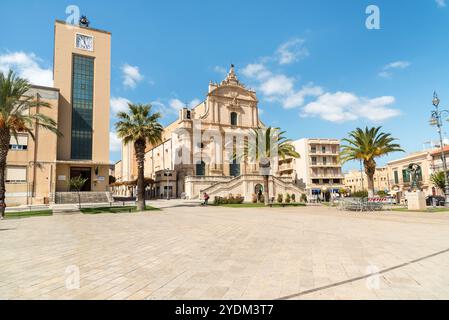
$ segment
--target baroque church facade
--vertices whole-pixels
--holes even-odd
[[[263,189],[263,178],[260,174],[258,165],[236,160],[233,156],[237,149],[241,150],[251,130],[266,127],[259,118],[258,101],[256,92],[245,87],[238,79],[233,65],[226,77],[221,83],[210,83],[206,99],[194,108],[184,108],[180,110],[178,119],[165,128],[161,145],[147,147],[145,159],[145,177],[152,179],[156,182],[150,192],[152,197],[198,199],[205,192],[212,196],[243,196],[246,201],[251,201],[254,195]],[[132,181],[137,178],[137,169],[134,152],[132,145],[122,145],[122,160],[116,164],[115,172],[120,182]],[[270,179],[270,197],[280,194],[295,194],[298,200],[303,190],[294,184],[291,178],[280,177],[277,158],[272,165],[272,175]],[[130,196],[136,193],[128,185],[113,189],[116,195]]]

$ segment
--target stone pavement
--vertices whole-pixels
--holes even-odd
[[[0,298],[5,299],[280,299],[449,299],[449,214],[376,213],[372,214],[346,213],[323,207],[272,209],[268,208],[238,209],[207,207],[198,207],[193,204],[182,206],[180,202],[159,203],[166,208],[162,211],[136,214],[52,216],[0,221]]]

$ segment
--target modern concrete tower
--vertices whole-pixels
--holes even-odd
[[[89,179],[85,186],[83,191],[106,191],[108,183],[109,157],[109,130],[110,96],[111,36],[110,32],[90,28],[87,23],[76,26],[60,21],[56,21],[55,26],[54,61],[54,87],[60,89],[58,118],[59,129],[64,136],[58,139],[57,150],[57,174],[56,191],[68,191],[68,181],[71,177],[80,176]]]

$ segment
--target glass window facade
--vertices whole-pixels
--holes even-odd
[[[92,160],[92,142],[93,102],[94,70],[94,58],[76,55],[73,56],[72,87],[72,124],[71,147],[71,158],[78,160]]]

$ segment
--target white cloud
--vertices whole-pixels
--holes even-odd
[[[316,117],[333,122],[343,122],[361,119],[378,122],[400,115],[400,111],[390,106],[395,102],[395,97],[387,96],[371,99],[358,96],[352,93],[344,92],[328,93],[321,87],[311,83],[295,89],[296,79],[280,72],[274,72],[268,67],[268,63],[275,61],[282,65],[294,62],[308,55],[308,51],[303,46],[305,41],[301,39],[295,39],[280,46],[276,53],[276,58],[261,59],[258,63],[249,64],[242,70],[242,74],[251,81],[255,82],[257,89],[267,101],[279,103],[285,109],[302,108],[301,117]],[[409,68],[410,63],[406,61],[395,61],[383,67],[382,71],[387,75],[396,70]],[[314,99],[315,101],[308,103],[308,99]]]
[[[269,97],[280,96],[286,95],[292,92],[294,85],[294,79],[286,76],[286,75],[281,74],[279,75],[275,75],[269,78],[262,82],[259,88],[263,94]]]
[[[289,109],[302,106],[307,96],[311,96],[315,97],[323,93],[323,90],[319,87],[311,85],[305,86],[298,90],[294,90],[295,79],[284,74],[274,74],[263,64],[257,63],[255,64],[249,64],[243,69],[242,74],[248,78],[257,82],[258,82],[257,88],[268,101],[276,101],[281,103],[284,108]]]
[[[390,63],[383,68],[385,69],[404,69],[409,67],[411,63],[407,61],[397,61]]]
[[[196,98],[197,99],[193,99],[189,104],[189,107],[192,108],[196,107],[197,106],[201,103],[201,100]]]
[[[279,46],[275,53],[270,57],[261,58],[258,63],[249,64],[242,69],[242,74],[250,80],[255,82],[256,89],[263,95],[265,99],[272,102],[275,101],[281,103],[284,108],[288,109],[303,106],[306,96],[316,96],[322,93],[322,88],[311,86],[307,86],[295,91],[295,85],[296,79],[280,72],[272,72],[268,66],[269,62],[276,62],[281,65],[289,64],[299,60],[310,54],[304,46],[305,40],[297,38],[295,38]]]
[[[302,110],[301,117],[317,117],[332,122],[338,122],[338,123],[363,119],[375,122],[380,122],[400,115],[400,111],[390,107],[395,101],[395,97],[387,96],[370,99],[356,96],[355,94],[346,92],[337,92],[335,93],[326,93],[320,96],[317,100],[306,105]]]
[[[378,73],[378,76],[384,78],[390,78],[394,75],[392,74],[394,73],[386,71],[382,71]]]
[[[309,56],[309,51],[304,47],[305,39],[295,38],[283,44],[277,49],[276,54],[277,60],[280,65],[290,64],[306,57]]]
[[[33,53],[17,52],[13,52],[0,55],[0,72],[7,73],[10,69],[15,71],[19,77],[24,78],[31,82],[32,84],[44,86],[53,86],[53,71],[49,68],[43,68],[38,64],[42,61]]]
[[[244,68],[242,69],[242,73],[245,77],[252,78],[260,80],[266,79],[272,75],[271,71],[268,70],[265,65],[260,63],[255,63],[257,64],[249,64]]]
[[[394,74],[393,70],[402,70],[408,68],[411,64],[410,62],[406,61],[396,61],[385,65],[382,69],[382,71],[378,73],[378,76],[385,78],[391,78]]]
[[[132,66],[128,64],[126,64],[122,66],[123,80],[123,85],[126,87],[135,88],[138,82],[142,81],[144,77],[140,74],[139,68],[136,66]]]
[[[438,7],[445,7],[447,6],[446,1],[447,0],[435,0],[435,3],[436,1]]]
[[[298,91],[290,94],[283,100],[283,104],[284,108],[288,109],[300,107],[305,104],[304,103],[306,98],[310,96],[311,97],[315,97],[319,96],[323,94],[323,90],[321,87],[310,85],[304,87]]]
[[[110,101],[111,109],[114,115],[120,112],[127,112],[129,108],[128,105],[128,104],[132,102],[127,99],[122,97],[112,97]]]
[[[226,68],[225,68],[221,66],[216,66],[213,68],[214,72],[215,72],[219,74],[224,77],[227,75],[227,71]]]
[[[186,105],[185,103],[178,99],[171,99],[169,102],[169,106],[172,110],[177,111],[185,107]]]
[[[115,152],[119,152],[121,151],[121,147],[122,143],[120,139],[117,136],[115,132],[111,132],[109,133],[110,147],[110,151]]]

